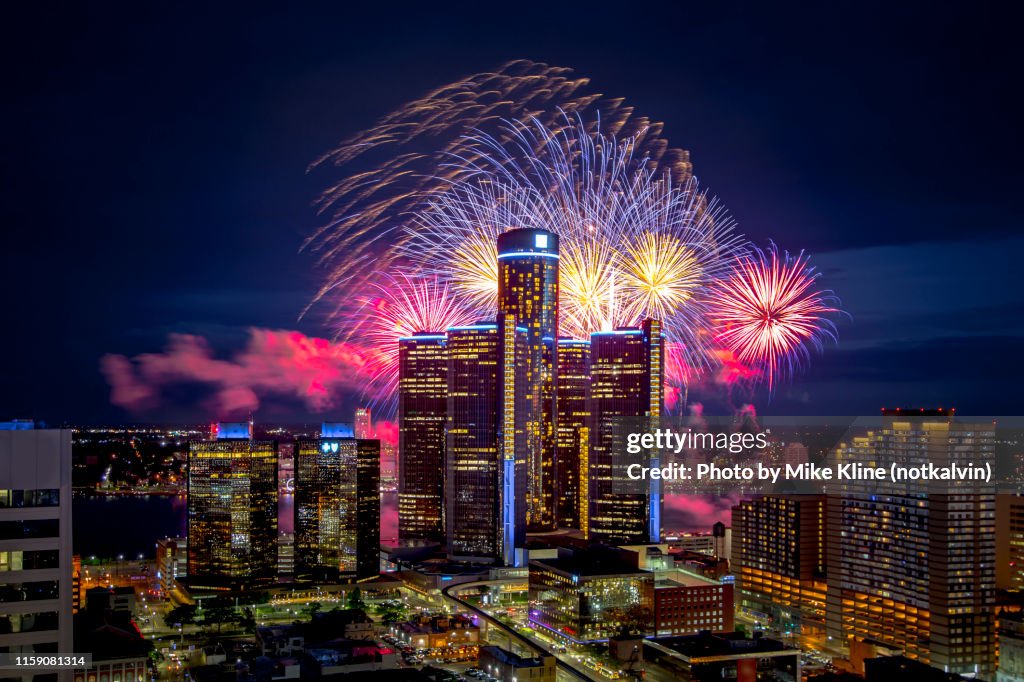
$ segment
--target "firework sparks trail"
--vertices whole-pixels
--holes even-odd
[[[825,340],[835,340],[835,324],[829,317],[839,312],[838,301],[832,291],[816,288],[815,283],[820,274],[811,267],[803,251],[795,255],[780,252],[773,242],[767,250],[754,248],[749,254],[737,257],[732,275],[722,280],[717,287],[713,313],[714,339],[739,362],[755,370],[759,380],[766,383],[771,391],[780,380],[792,377],[809,360],[812,348],[820,352]]]
[[[403,227],[424,199],[439,192],[458,169],[443,173],[444,161],[453,155],[471,157],[466,145],[472,133],[493,128],[505,120],[523,120],[534,118],[553,126],[564,113],[600,112],[602,129],[608,134],[635,136],[652,165],[671,171],[676,178],[687,178],[691,171],[688,152],[671,147],[660,136],[664,125],[638,115],[621,99],[588,91],[589,79],[573,76],[571,69],[518,59],[494,71],[476,74],[443,86],[383,117],[371,128],[349,138],[310,165],[311,170],[332,166],[345,170],[347,175],[324,190],[315,206],[325,223],[307,239],[305,247],[315,251],[329,274],[313,302],[322,301],[335,289],[365,286],[367,265],[372,262],[378,270],[387,270],[400,255],[390,245],[405,238]],[[347,313],[342,303],[337,312],[342,317]]]
[[[366,395],[375,399],[374,408],[389,414],[394,411],[398,376],[399,356],[398,339],[422,332],[442,332],[449,327],[470,324],[476,320],[475,311],[462,306],[448,284],[433,277],[399,271],[373,284],[371,294],[362,298],[358,319],[375,371],[365,390]]]
[[[444,86],[382,118],[373,128],[353,136],[312,164],[311,169],[340,168],[346,176],[326,189],[316,204],[324,223],[306,242],[328,274],[310,306],[326,302],[340,338],[365,347],[380,369],[363,393],[391,410],[396,402],[398,336],[422,330],[435,330],[494,316],[497,290],[497,236],[516,227],[542,227],[560,234],[560,333],[584,338],[594,331],[635,324],[647,317],[661,318],[666,333],[668,396],[678,396],[685,407],[687,383],[721,370],[723,356],[755,368],[737,379],[749,383],[753,372],[767,377],[769,387],[792,370],[835,329],[820,315],[799,326],[783,327],[763,337],[739,331],[740,320],[714,297],[737,290],[750,273],[732,268],[735,262],[756,262],[762,251],[745,260],[748,246],[721,205],[696,184],[687,152],[672,147],[661,137],[663,126],[637,114],[624,101],[591,92],[587,78],[574,77],[571,70],[527,61],[518,61]],[[721,287],[723,279],[737,286]]]
[[[669,340],[678,348],[680,375],[702,373],[715,365],[706,316],[709,286],[725,274],[743,244],[727,214],[689,178],[677,185],[669,172],[652,167],[646,155],[638,155],[636,138],[617,139],[594,131],[580,117],[566,115],[555,129],[535,119],[526,123],[506,122],[504,136],[474,135],[469,154],[448,163],[458,171],[446,190],[428,200],[426,208],[416,215],[403,248],[409,261],[446,279],[484,311],[493,311],[497,292],[496,237],[505,230],[520,227],[543,227],[560,235],[560,332],[583,339],[594,331],[635,324],[648,317],[662,319]]]

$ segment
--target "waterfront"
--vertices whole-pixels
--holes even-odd
[[[151,495],[116,495],[104,496],[76,494],[73,499],[73,543],[75,553],[88,557],[113,558],[120,556],[127,558],[151,558],[157,540],[170,536],[185,536],[187,505],[185,496]],[[668,495],[665,500],[665,528],[688,530],[706,530],[716,519],[725,518],[733,499],[702,496]],[[397,537],[397,492],[386,491],[381,494],[381,540],[386,542]],[[293,528],[294,495],[280,495],[278,519],[279,532],[291,532]]]
[[[73,551],[86,557],[115,558],[121,555],[125,558],[152,557],[156,541],[167,536],[185,536],[187,505],[185,496],[149,495],[90,495],[76,494],[73,499]],[[382,538],[393,538],[397,533],[397,492],[386,492],[381,494]],[[280,532],[291,532],[293,528],[294,495],[281,495],[279,502],[278,524]]]

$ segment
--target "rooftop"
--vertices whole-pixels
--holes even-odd
[[[650,571],[639,569],[639,555],[635,552],[604,546],[597,546],[585,549],[559,548],[557,558],[531,560],[530,564],[550,568],[574,575],[591,577],[595,576],[635,574],[652,575]]]
[[[698,634],[676,637],[659,638],[649,641],[659,646],[676,652],[689,659],[720,656],[759,654],[795,654],[800,653],[782,642],[764,637],[747,638],[739,632],[715,634],[708,632],[702,632]]]

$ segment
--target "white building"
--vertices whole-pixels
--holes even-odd
[[[14,422],[0,422],[0,651],[12,653],[73,653],[72,630],[72,549],[71,430],[37,430],[28,422]]]

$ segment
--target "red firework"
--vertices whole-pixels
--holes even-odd
[[[835,340],[835,326],[829,316],[839,312],[837,299],[831,291],[816,288],[815,284],[819,274],[810,266],[803,251],[796,255],[779,251],[774,243],[766,250],[754,248],[749,254],[737,258],[733,272],[715,288],[711,313],[715,341],[739,362],[757,371],[758,377],[772,389],[779,381],[796,373],[810,357],[811,348],[820,351],[825,340]]]

